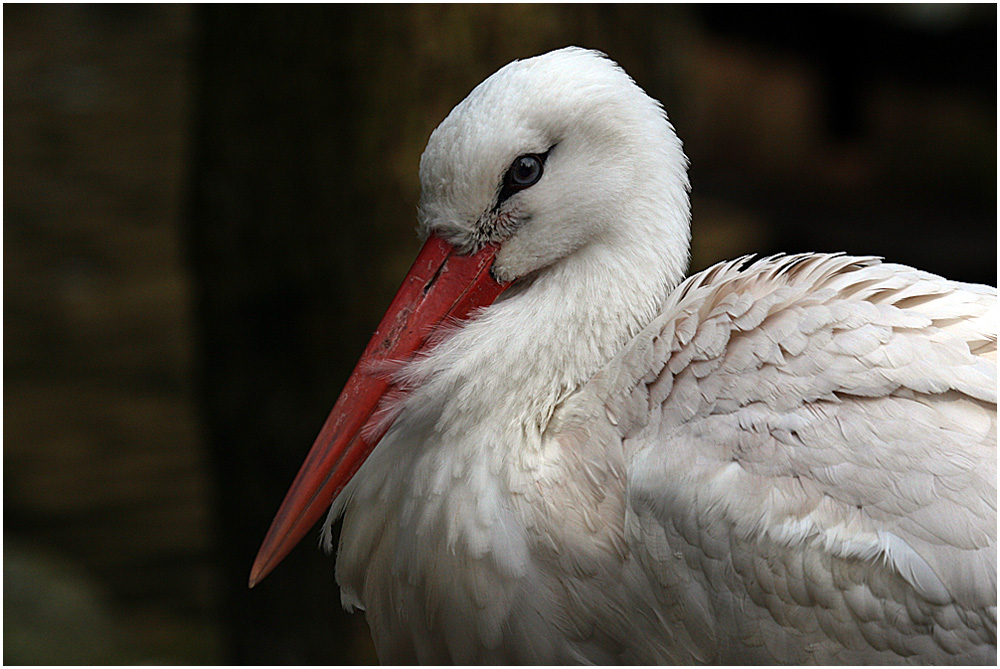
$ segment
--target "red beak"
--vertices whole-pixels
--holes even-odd
[[[345,386],[269,528],[252,568],[249,582],[250,588],[269,574],[326,512],[334,499],[354,475],[388,429],[367,428],[382,397],[391,389],[392,380],[378,373],[379,362],[406,360],[427,347],[428,338],[442,322],[466,319],[475,308],[490,305],[507,286],[494,280],[489,271],[498,249],[491,244],[470,257],[457,255],[453,246],[433,234],[425,243]]]

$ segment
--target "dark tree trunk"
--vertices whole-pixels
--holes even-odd
[[[192,187],[188,239],[196,286],[201,404],[214,470],[218,551],[224,577],[223,617],[233,662],[261,664],[359,663],[374,660],[363,616],[343,614],[333,577],[334,561],[307,540],[252,592],[246,584],[252,560],[275,511],[334,400],[418,247],[414,232],[419,155],[432,127],[482,78],[512,57],[545,50],[542,44],[525,44],[543,31],[514,31],[530,8],[340,6],[207,6],[199,8]],[[427,46],[444,26],[449,40]],[[498,50],[501,35],[516,35]]]
[[[364,90],[351,66],[356,7],[314,8],[207,6],[202,8],[189,243],[197,284],[202,403],[216,482],[217,536],[224,580],[223,615],[233,662],[256,664],[316,664],[338,658],[347,663],[375,659],[355,649],[355,638],[365,638],[363,617],[344,614],[333,578],[334,561],[306,541],[276,572],[251,592],[246,586],[250,565],[271,518],[371,328],[363,315],[369,311],[358,291],[378,278],[376,249],[391,241],[369,217],[377,190],[364,164],[356,131]]]

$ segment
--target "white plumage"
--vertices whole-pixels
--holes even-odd
[[[440,342],[393,372],[400,390],[382,404],[386,435],[333,505],[325,528],[344,515],[336,572],[346,606],[365,610],[382,662],[475,663],[799,663],[996,662],[996,291],[869,258],[816,254],[721,263],[684,281],[690,231],[686,158],[665,114],[615,64],[595,52],[572,48],[509,64],[476,88],[433,133],[421,163],[421,228],[466,252],[497,243],[493,275],[513,284],[492,304],[435,336]],[[509,165],[521,155],[542,156],[545,171],[536,184],[505,192]]]

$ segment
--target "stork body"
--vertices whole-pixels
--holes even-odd
[[[391,391],[355,438],[379,443],[358,471],[342,475],[324,532],[343,514],[336,572],[345,606],[365,610],[382,662],[464,663],[996,663],[996,292],[868,258],[815,254],[719,264],[684,281],[690,229],[685,157],[664,112],[615,65],[594,52],[566,49],[508,65],[473,91],[433,133],[421,163],[423,232],[465,254],[484,255],[503,292],[457,323],[443,324],[410,360],[354,374],[390,377]]]

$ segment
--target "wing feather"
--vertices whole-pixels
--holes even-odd
[[[723,263],[687,279],[668,299],[659,316],[553,418],[556,426],[605,415],[624,445],[627,469],[626,537],[637,568],[651,585],[665,621],[683,624],[685,612],[697,612],[691,638],[713,645],[702,652],[716,660],[839,661],[996,661],[996,290],[960,283],[872,258],[814,254]]]

